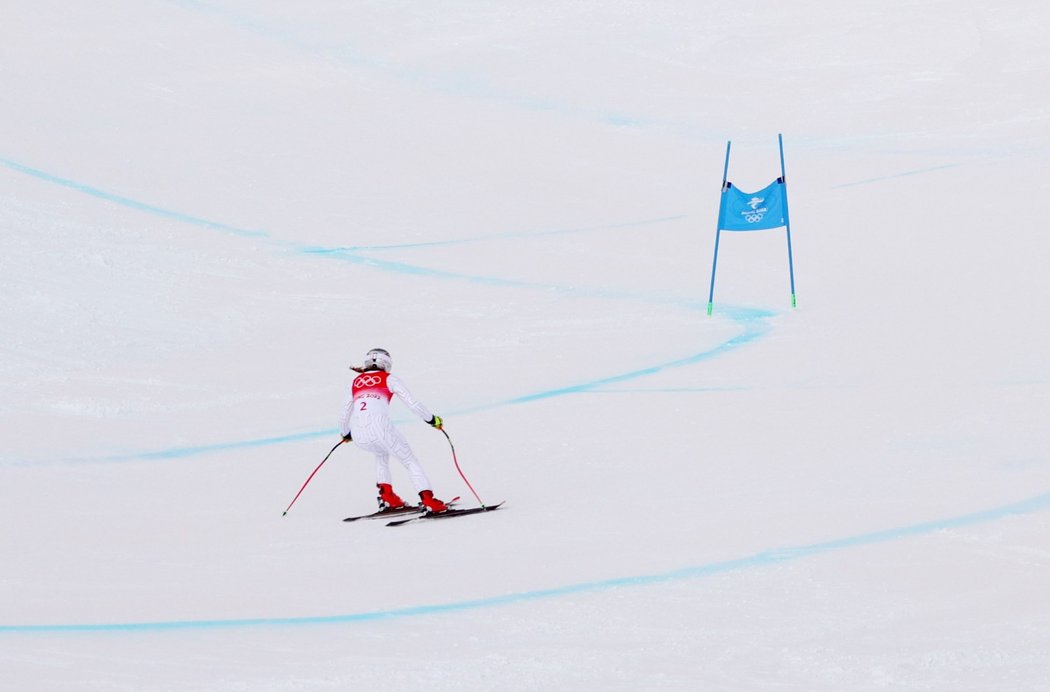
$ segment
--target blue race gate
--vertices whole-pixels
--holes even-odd
[[[713,297],[721,231],[740,232],[776,229],[782,227],[786,229],[788,251],[791,304],[793,308],[797,305],[796,299],[786,181],[782,135],[778,135],[781,169],[781,176],[761,190],[752,193],[744,192],[728,181],[728,175],[731,141],[727,145],[712,269],[707,314],[711,315],[713,311]]]

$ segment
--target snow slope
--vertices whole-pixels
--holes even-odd
[[[623,690],[1039,690],[1050,684],[1050,473],[1047,238],[1036,211],[1050,184],[1045,2],[568,3],[165,1],[77,3],[45,0],[5,8],[0,34],[0,229],[0,384],[0,554],[0,680],[17,690],[590,689]],[[356,448],[338,448],[285,518],[280,513],[330,448],[351,365],[373,346],[386,347],[415,395],[444,417],[464,473],[485,502],[508,501],[496,514],[396,529],[338,521],[374,506],[372,461]],[[790,309],[784,233],[723,234],[713,317],[705,311],[725,141],[732,139],[731,181],[758,190],[779,174],[776,133],[784,132],[799,308]],[[398,408],[399,421],[442,495],[477,502],[455,469],[446,439]]]

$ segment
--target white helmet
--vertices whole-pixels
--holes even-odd
[[[365,369],[376,368],[388,372],[392,369],[392,360],[389,352],[384,349],[378,348],[373,348],[366,355],[364,365]]]

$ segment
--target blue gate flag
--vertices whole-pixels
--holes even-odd
[[[778,143],[782,175],[765,188],[753,193],[747,193],[735,188],[728,178],[731,142],[727,142],[713,258],[707,312],[710,317],[713,311],[713,299],[721,231],[756,231],[785,227],[786,233],[792,308],[797,307],[795,287],[791,235],[786,187],[786,171],[783,148],[783,137],[778,133]]]
[[[719,216],[719,230],[734,231],[748,231],[773,229],[788,225],[788,219],[786,197],[786,188],[782,177],[758,192],[750,193],[741,191],[730,182],[726,182],[722,192]]]

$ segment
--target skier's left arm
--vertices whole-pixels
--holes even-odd
[[[411,410],[423,420],[432,426],[440,429],[443,423],[442,419],[434,414],[421,402],[415,399],[411,393],[400,379],[393,375],[390,375],[387,380],[387,385],[391,391],[399,397],[405,404]]]

